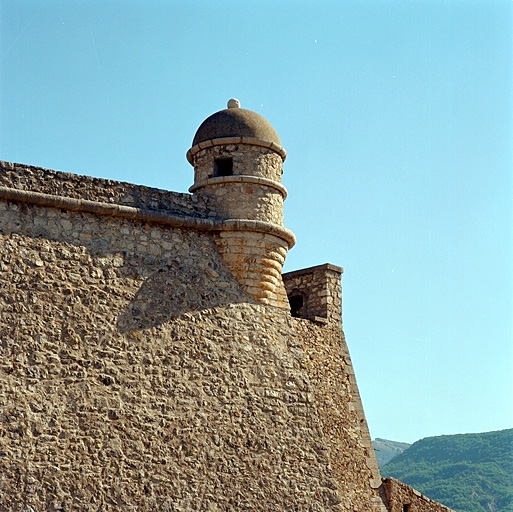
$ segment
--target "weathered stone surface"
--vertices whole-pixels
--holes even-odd
[[[321,445],[322,436],[300,352],[290,347],[291,332],[290,317],[277,309],[253,305],[223,264],[211,236],[130,223],[107,222],[93,216],[3,203],[1,230],[1,382],[0,390],[3,475],[0,509],[21,510],[26,505],[38,510],[118,510],[122,508],[137,510],[287,510],[295,506],[307,510],[337,509],[336,483]]]
[[[234,175],[254,176],[261,176],[265,175],[268,179],[281,183],[282,179],[282,169],[283,161],[282,157],[273,150],[269,148],[251,145],[235,144],[227,144],[214,146],[210,148],[201,150],[194,155],[194,166],[195,170],[194,181],[199,182],[213,177],[213,162],[215,158],[225,158],[229,157],[233,158],[233,171]]]
[[[289,310],[289,306],[281,276],[281,270],[285,259],[286,245],[282,239],[272,235],[256,233],[234,232],[224,232],[215,237],[217,247],[225,262],[237,280],[250,295],[260,302]]]
[[[387,498],[389,503],[389,512],[453,512],[451,509],[426,497],[414,489],[398,480],[389,477],[383,480]]]
[[[298,337],[301,341],[307,373],[314,390],[315,401],[320,420],[324,444],[337,481],[339,493],[346,509],[353,511],[386,511],[379,472],[373,448],[370,444],[370,437],[345,340],[339,324],[329,324],[323,327],[304,319],[294,318],[294,324]]]
[[[300,307],[293,311],[293,316],[318,321],[323,318],[328,324],[342,326],[342,299],[341,282],[342,268],[329,264],[317,266],[287,273],[282,276],[288,296],[299,299]]]
[[[202,217],[212,216],[214,207],[208,203],[206,198],[173,192],[126,183],[83,176],[31,166],[0,161],[0,186],[12,187],[16,189],[36,191],[59,196],[132,206],[154,210],[163,210],[184,215],[192,215]]]
[[[214,202],[218,205],[215,211],[217,217],[224,218],[250,218],[272,222],[276,224],[283,224],[283,196],[281,192],[274,187],[251,183],[242,182],[240,183],[232,183],[228,186],[222,182],[215,182],[214,180],[198,191],[198,195],[208,198],[210,202]],[[248,215],[248,210],[251,215]]]

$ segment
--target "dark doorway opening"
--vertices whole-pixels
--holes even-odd
[[[291,316],[299,318],[304,318],[304,297],[301,295],[290,295],[289,300],[291,311]]]

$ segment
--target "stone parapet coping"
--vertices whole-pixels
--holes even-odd
[[[205,186],[229,183],[249,183],[267,186],[274,188],[280,192],[285,200],[287,196],[287,190],[282,184],[272,180],[255,176],[241,175],[234,175],[230,176],[215,177],[202,180],[196,183],[189,188],[189,192],[193,192]]]
[[[193,166],[193,158],[196,153],[201,150],[218,145],[235,144],[245,144],[266,147],[273,150],[279,154],[284,162],[287,154],[283,147],[271,141],[268,141],[252,137],[222,137],[224,138],[219,138],[207,140],[195,145],[186,152],[187,159]]]
[[[292,277],[299,276],[312,273],[317,270],[329,270],[341,274],[343,273],[343,268],[329,263],[325,263],[320,265],[289,272],[283,274],[284,277]]]
[[[210,219],[172,214],[166,211],[145,209],[113,203],[100,202],[42,193],[38,192],[15,189],[7,187],[0,187],[0,199],[21,202],[73,211],[78,211],[127,219],[162,224],[178,228],[193,229],[200,231],[247,231],[260,232],[273,235],[285,240],[290,249],[295,244],[296,238],[292,231],[276,224],[268,222],[244,219]]]

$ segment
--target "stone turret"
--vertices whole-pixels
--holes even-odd
[[[213,205],[215,217],[232,221],[233,230],[219,232],[216,236],[216,242],[226,264],[248,294],[259,302],[289,310],[289,305],[281,275],[282,267],[288,250],[295,242],[294,234],[283,226],[283,202],[288,192],[282,184],[282,168],[286,155],[278,135],[270,123],[257,113],[241,108],[238,100],[233,99],[228,102],[228,108],[215,113],[206,119],[197,130],[191,149],[187,152],[187,159],[194,167],[194,184],[189,190],[196,195],[208,197]]]

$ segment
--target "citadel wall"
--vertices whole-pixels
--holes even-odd
[[[2,478],[0,482],[0,510],[302,510],[373,510],[365,500],[344,503],[325,439],[301,342],[288,312],[254,303],[227,269],[211,233],[4,200],[0,204],[1,262],[0,271],[1,401]],[[50,173],[39,169],[3,165],[1,174],[4,186],[9,180],[39,193],[43,190],[62,191],[78,177]],[[130,186],[124,196],[122,184],[86,179],[89,196],[104,199],[109,190],[118,191],[116,198],[136,197],[139,204],[174,202],[170,208],[191,210],[186,198]],[[364,485],[355,479],[353,488]],[[350,457],[355,464],[358,452]]]
[[[358,510],[362,503],[366,504],[367,510],[386,510],[384,504],[385,500],[380,475],[357,388],[351,362],[343,334],[338,325],[330,325],[320,326],[308,320],[294,318],[296,332],[301,344],[305,363],[313,391],[327,453],[338,484],[338,489],[347,510]]]
[[[390,477],[384,479],[384,487],[389,503],[389,512],[455,512],[449,508],[423,495],[411,487],[396,479]]]
[[[416,496],[406,486],[390,484],[383,490],[340,321],[340,268],[326,265],[284,276],[290,291],[302,289],[316,309],[314,319],[292,318],[288,311],[258,303],[233,276],[218,248],[219,223],[179,226],[179,218],[210,219],[209,199],[13,164],[0,163],[0,299],[0,510],[25,512],[82,510],[86,511],[147,510],[173,511],[305,511],[384,512],[389,501],[398,511],[405,498],[410,506]],[[11,189],[28,192],[18,197]]]

